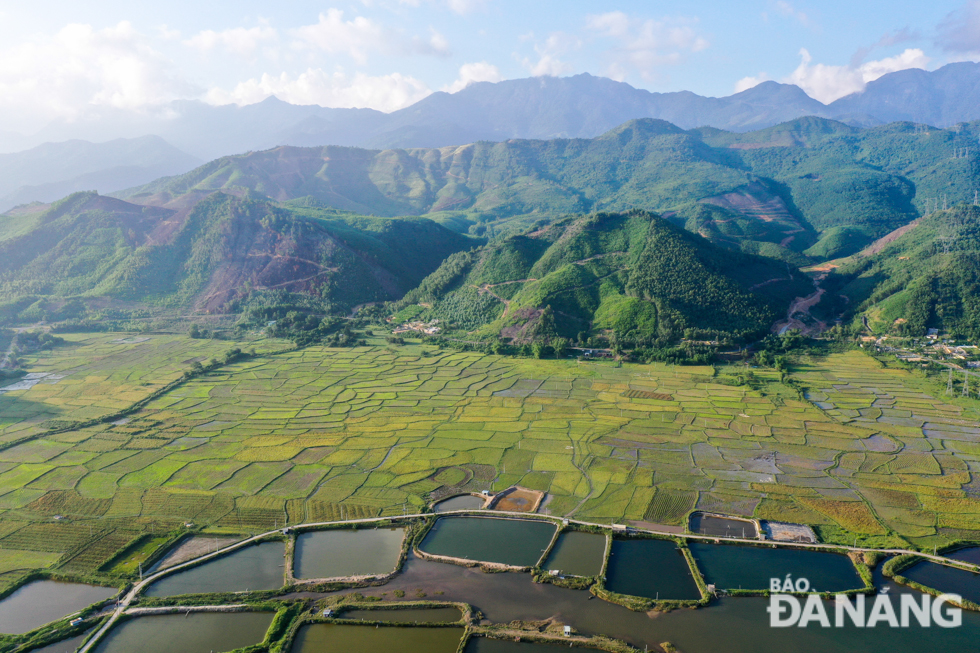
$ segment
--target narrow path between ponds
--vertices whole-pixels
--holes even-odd
[[[743,538],[721,538],[714,536],[691,534],[681,534],[658,530],[631,528],[635,532],[692,540],[716,541],[795,548],[818,549],[852,552],[872,552],[896,555],[913,555],[932,562],[973,572],[980,573],[980,565],[974,565],[942,556],[905,549],[875,549],[832,544],[784,542]],[[261,541],[268,537],[283,533],[283,529],[275,529],[240,541],[223,548],[155,573],[138,582],[120,601],[110,617],[77,652],[88,653],[95,648],[104,636],[128,609],[130,605],[147,586],[163,577]],[[349,524],[365,524],[431,517],[434,513],[419,513],[410,515],[367,518],[324,522],[314,522],[288,526],[289,530]],[[437,517],[491,515],[527,519],[530,513],[501,511],[482,511],[462,510],[439,513]],[[570,523],[609,529],[611,525],[570,519]],[[554,523],[559,528],[562,524],[562,517],[538,515],[537,519]],[[187,610],[187,606],[176,606],[178,611]],[[216,606],[197,606],[212,608]]]

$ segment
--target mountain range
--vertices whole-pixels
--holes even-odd
[[[133,139],[117,139],[102,143],[73,140],[60,143],[46,143],[22,152],[0,154],[0,211],[33,201],[48,202],[56,200],[77,191],[96,189],[106,193],[146,183],[162,176],[178,174],[199,165],[202,161],[179,150],[157,136],[144,136]]]
[[[687,129],[707,126],[737,132],[756,130],[804,116],[830,117],[852,125],[869,126],[898,121],[910,121],[943,127],[980,118],[980,64],[964,62],[947,65],[933,72],[915,69],[886,74],[860,91],[826,105],[810,97],[797,86],[768,81],[731,96],[714,98],[687,92],[656,93],[634,88],[628,84],[586,74],[474,83],[455,93],[437,92],[404,109],[388,113],[367,109],[345,109],[292,105],[272,97],[258,104],[213,106],[197,101],[178,101],[140,113],[106,109],[71,122],[57,122],[30,136],[0,133],[0,149],[12,151],[41,144],[76,139],[99,141],[155,135],[201,160],[282,145],[345,145],[374,149],[434,147],[513,139],[593,138],[631,119],[657,118]]]
[[[331,209],[375,216],[426,216],[451,229],[479,237],[497,237],[547,223],[569,214],[640,209],[655,212],[715,242],[753,253],[761,253],[796,264],[848,255],[921,215],[930,199],[944,196],[951,202],[971,200],[980,182],[979,151],[961,156],[980,136],[980,121],[945,130],[925,129],[907,122],[863,129],[826,119],[806,117],[759,131],[738,134],[710,128],[687,130],[657,119],[632,120],[592,139],[509,140],[436,148],[377,150],[335,146],[301,148],[288,146],[216,159],[188,173],[114,194],[121,199],[151,206],[182,208],[216,191],[233,194],[253,191],[280,203],[307,197]]]
[[[804,117],[744,134],[712,128],[683,129],[661,119],[633,119],[595,138],[513,139],[443,147],[376,150],[345,146],[279,147],[218,158],[183,174],[166,177],[107,196],[83,191],[52,204],[34,203],[0,214],[0,320],[62,319],[106,306],[141,306],[210,312],[239,311],[255,298],[279,302],[286,296],[314,298],[319,311],[346,312],[365,302],[409,300],[459,328],[521,340],[545,331],[565,338],[595,329],[611,330],[617,337],[660,346],[689,329],[707,329],[741,339],[760,334],[795,297],[812,291],[797,269],[830,261],[830,285],[852,300],[827,312],[860,314],[891,326],[937,324],[972,330],[973,317],[957,322],[950,311],[972,315],[973,280],[940,274],[926,226],[941,207],[973,202],[980,183],[980,121],[939,129],[903,121],[864,129],[824,118]],[[884,245],[911,238],[925,238],[916,254],[923,262],[913,279]],[[926,289],[908,300],[908,288]]]

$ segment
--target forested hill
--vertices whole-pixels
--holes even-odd
[[[82,311],[95,297],[216,312],[226,310],[231,302],[256,290],[279,290],[303,293],[321,298],[323,306],[345,311],[357,303],[398,299],[450,255],[480,243],[423,218],[389,219],[346,215],[309,206],[278,206],[259,196],[216,193],[183,210],[141,206],[93,193],[77,193],[51,206],[0,216],[0,310],[8,317],[64,319]]]
[[[962,204],[949,210],[935,212],[924,218],[914,227],[875,253],[843,261],[828,280],[827,286],[838,288],[849,300],[846,307],[851,315],[866,317],[871,328],[878,333],[900,333],[923,336],[928,328],[936,328],[955,337],[980,338],[980,208]]]
[[[621,345],[661,347],[684,335],[713,339],[720,335],[735,339],[763,335],[795,296],[805,294],[812,287],[802,274],[781,263],[768,258],[726,250],[687,232],[648,212],[636,210],[625,213],[602,213],[568,218],[535,231],[495,241],[477,250],[455,254],[404,299],[402,305],[431,305],[425,315],[484,335],[506,337],[517,343],[561,338],[580,339],[579,333],[602,332]]]
[[[657,212],[714,242],[799,263],[853,254],[871,241],[920,216],[930,198],[945,196],[952,202],[972,199],[974,188],[980,187],[980,149],[976,145],[980,122],[943,130],[903,122],[863,130],[825,119],[804,118],[742,135],[709,128],[686,131],[660,120],[633,120],[595,139],[513,140],[500,143],[483,142],[436,149],[367,150],[343,147],[284,147],[217,159],[189,173],[117,194],[132,202],[162,206],[181,206],[217,190],[239,192],[246,188],[278,201],[307,197],[337,209],[381,216],[426,215],[458,231],[491,236],[518,232],[568,214],[640,208]]]

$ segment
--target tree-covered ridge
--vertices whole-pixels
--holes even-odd
[[[582,339],[582,335],[599,334],[620,344],[663,346],[680,338],[687,329],[733,340],[759,335],[767,331],[793,297],[807,292],[808,285],[803,276],[782,262],[721,248],[651,213],[636,210],[624,213],[600,213],[567,218],[549,226],[490,243],[474,251],[454,255],[403,299],[403,303],[429,303],[429,315],[488,336],[497,336],[519,342],[557,338]]]
[[[844,307],[849,315],[866,317],[875,332],[888,332],[921,336],[931,327],[958,337],[980,338],[980,208],[968,205],[960,205],[946,211],[938,211],[920,220],[917,225],[875,253],[846,260],[832,274],[827,283],[849,300]]]
[[[593,139],[511,140],[429,149],[368,150],[335,146],[309,148],[285,147],[221,158],[182,176],[164,179],[118,196],[140,203],[175,206],[218,190],[235,193],[248,189],[278,201],[308,198],[324,207],[375,215],[429,215],[454,230],[489,236],[511,235],[570,214],[638,208],[657,212],[720,244],[801,264],[811,259],[826,259],[854,253],[869,242],[920,216],[931,199],[945,195],[953,202],[972,199],[973,189],[980,185],[980,148],[975,147],[980,123],[963,124],[943,130],[903,122],[863,130],[823,118],[804,118],[742,135],[709,128],[686,131],[661,120],[636,119]]]
[[[184,211],[137,205],[88,192],[72,195],[35,216],[20,217],[17,227],[0,232],[0,298],[18,310],[50,299],[63,306],[66,299],[85,300],[102,297],[125,301],[220,311],[253,292],[280,290],[308,294],[341,311],[360,303],[398,299],[454,253],[480,243],[423,218],[391,219],[346,215],[313,207],[285,207],[250,192],[241,197],[216,192]]]

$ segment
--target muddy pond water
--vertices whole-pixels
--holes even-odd
[[[32,582],[19,588],[0,602],[0,633],[11,634],[19,634],[27,632],[47,623],[64,617],[95,603],[113,596],[119,591],[115,588],[102,587],[77,583],[68,583],[46,580]]]
[[[404,528],[380,528],[376,529],[337,529],[302,533],[296,539],[294,573],[297,578],[306,579],[388,574],[393,571],[397,563],[405,533]]]
[[[758,653],[762,651],[781,651],[787,653],[919,653],[938,650],[959,651],[974,650],[980,638],[980,614],[964,611],[962,627],[949,629],[925,628],[914,625],[908,628],[879,627],[860,629],[851,626],[825,629],[813,624],[805,628],[770,628],[767,609],[769,602],[767,598],[729,597],[714,601],[706,608],[658,613],[634,612],[594,597],[589,592],[564,589],[553,585],[534,583],[528,574],[518,573],[487,574],[479,570],[417,559],[410,554],[402,571],[385,586],[359,590],[366,596],[392,596],[393,589],[405,591],[407,600],[422,592],[431,600],[469,602],[495,624],[519,619],[534,620],[553,618],[587,635],[601,634],[621,639],[641,649],[668,641],[687,653],[724,651],[728,653]],[[897,609],[900,594],[916,592],[887,582],[878,573],[875,586],[888,588],[888,595]]]
[[[559,570],[564,574],[582,576],[594,576],[599,574],[601,570],[607,539],[605,535],[580,532],[566,532],[561,534],[543,567],[548,570]]]
[[[972,572],[926,561],[917,564],[901,573],[905,577],[920,584],[948,593],[958,594],[963,598],[980,604],[980,575]]]
[[[337,618],[344,619],[371,621],[383,621],[397,623],[447,623],[458,622],[462,617],[462,613],[459,609],[452,607],[442,608],[415,608],[374,610],[366,609],[344,610]]]
[[[217,651],[227,651],[259,643],[263,640],[274,616],[274,612],[241,612],[237,613],[198,613],[142,616],[123,622],[112,629],[95,649],[96,653],[173,653],[177,651],[184,653],[207,653]]]
[[[656,599],[699,600],[701,596],[687,561],[679,548],[672,541],[651,539],[613,540],[607,572],[606,589],[618,593]]]
[[[708,584],[715,584],[718,589],[769,589],[771,578],[779,578],[782,582],[788,573],[794,581],[804,577],[809,581],[812,591],[832,592],[862,588],[864,584],[850,559],[843,555],[833,553],[785,548],[706,544],[702,542],[690,542],[689,547]]]
[[[511,519],[468,517],[444,517],[437,520],[419,547],[422,551],[432,554],[518,566],[535,566],[555,534],[556,526],[550,522]]]
[[[383,627],[330,624],[312,624],[300,628],[291,649],[292,653],[388,653],[396,651],[400,653],[455,653],[463,634],[463,629],[458,627],[405,627],[389,626]]]
[[[437,503],[433,506],[433,510],[437,513],[458,510],[471,510],[482,509],[484,505],[484,499],[473,495],[461,495],[446,499]]]
[[[285,545],[281,542],[268,542],[257,545],[249,545],[233,552],[184,571],[177,572],[151,584],[144,594],[148,596],[161,597],[188,594],[278,589],[284,585]]]

